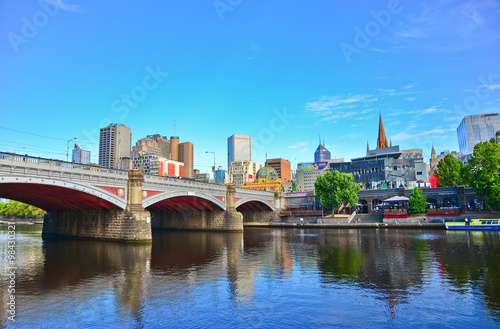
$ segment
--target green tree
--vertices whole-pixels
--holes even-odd
[[[33,206],[13,200],[9,200],[9,202],[5,203],[0,203],[0,216],[5,216],[9,217],[12,216],[26,218],[34,218],[41,217],[46,213],[43,210]]]
[[[354,177],[350,174],[341,173],[335,170],[326,173],[316,179],[315,186],[315,190],[320,199],[320,201],[324,208],[334,210],[335,208],[344,206],[348,204],[352,206],[356,205],[358,198],[357,194],[361,188],[354,181]],[[332,215],[335,213],[332,210]]]
[[[469,162],[469,164],[463,172],[464,180],[468,185],[472,187],[478,196],[486,198],[486,202],[495,210],[500,209],[500,144],[495,141],[491,142],[484,142],[477,144],[474,148],[473,155]]]
[[[465,165],[461,162],[456,159],[452,154],[448,154],[437,164],[436,176],[438,179],[438,186],[443,187],[454,187],[458,185],[461,181],[461,174]]]
[[[426,199],[427,201],[427,196],[423,195],[421,190],[417,187],[415,187],[411,192],[409,200],[410,209],[410,213],[424,213],[426,210],[427,206]]]

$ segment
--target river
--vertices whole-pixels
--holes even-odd
[[[500,328],[500,234],[496,232],[449,232],[442,230],[393,229],[273,229],[247,228],[244,233],[154,232],[152,245],[131,245],[106,242],[64,240],[42,241],[41,226],[18,226],[14,228],[0,227],[0,243],[3,274],[0,286],[0,300],[5,310],[15,311],[14,315],[4,312],[0,321],[0,327],[15,328],[268,328],[325,328]],[[9,238],[15,241],[15,248],[9,248]],[[14,298],[15,306],[7,304]]]

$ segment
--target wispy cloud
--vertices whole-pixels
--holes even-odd
[[[305,104],[305,112],[323,117],[322,121],[334,120],[340,118],[349,118],[360,114],[364,114],[372,111],[372,109],[365,108],[372,103],[378,101],[378,98],[368,95],[355,95],[346,97],[336,96],[323,96]]]
[[[63,10],[75,12],[84,12],[83,7],[80,6],[75,4],[69,4],[70,0],[66,1],[60,0],[41,0],[47,3],[51,4],[58,7]]]
[[[481,43],[494,41],[500,38],[493,23],[498,18],[500,4],[496,1],[464,1],[440,0],[416,3],[416,7],[399,22],[393,31],[392,44],[398,45],[393,48],[414,47],[446,51],[455,51],[473,48]],[[424,43],[418,42],[420,39]]]
[[[417,118],[426,115],[436,113],[451,113],[451,111],[447,109],[443,108],[439,108],[439,110],[436,106],[432,106],[428,108],[423,110],[417,110],[409,112],[406,113],[416,114],[414,116],[414,118]]]
[[[417,99],[414,97],[406,97],[405,100],[410,101],[414,101]]]
[[[301,141],[303,142],[299,142],[295,144],[289,146],[289,148],[293,149],[300,148],[301,148],[308,145],[311,142],[309,141]]]

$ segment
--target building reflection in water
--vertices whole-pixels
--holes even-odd
[[[178,319],[180,315],[188,315],[193,306],[198,312],[214,312],[230,305],[232,310],[240,309],[256,316],[238,319],[243,324],[267,326],[270,314],[279,314],[307,303],[317,306],[324,297],[338,307],[345,303],[354,306],[350,298],[371,303],[378,311],[382,307],[387,321],[398,321],[398,312],[405,312],[405,305],[412,305],[432,289],[448,289],[457,294],[479,296],[492,318],[500,319],[500,234],[496,232],[457,232],[414,230],[375,230],[251,229],[241,233],[194,232],[155,232],[151,245],[133,245],[104,242],[60,240],[42,242],[38,236],[31,237],[20,233],[18,291],[24,313],[36,318],[48,310],[54,316],[67,317],[67,312],[81,312],[80,317],[97,317],[146,327],[154,316],[162,317],[165,312],[171,318]],[[0,301],[7,301],[5,282],[1,282]],[[435,306],[437,314],[448,307],[444,304]],[[329,312],[334,315],[345,310],[331,308]]]

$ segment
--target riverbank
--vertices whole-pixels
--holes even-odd
[[[276,222],[262,223],[253,222],[251,223],[244,223],[244,227],[252,227],[287,228],[344,228],[348,229],[363,228],[418,228],[441,229],[445,229],[445,223],[413,223],[409,222],[397,223],[396,222],[392,223],[320,223],[283,223]]]
[[[0,225],[10,225],[14,224],[19,225],[43,225],[43,219],[38,220],[34,220],[17,218],[15,219],[4,219],[0,220]]]

